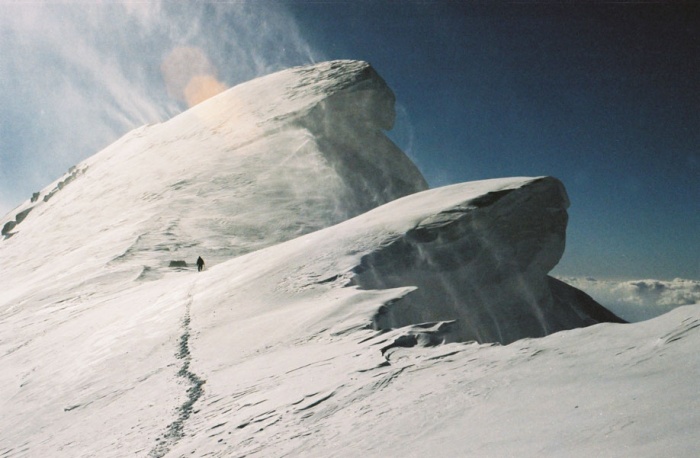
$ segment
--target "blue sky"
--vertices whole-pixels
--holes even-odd
[[[691,5],[626,2],[591,5],[544,2],[319,1],[178,3],[133,2],[8,5],[0,21],[0,209],[4,213],[74,165],[137,125],[166,119],[185,108],[184,102],[165,89],[162,62],[176,47],[195,47],[205,53],[219,80],[230,86],[285,67],[338,58],[368,60],[397,94],[397,124],[390,137],[414,159],[432,186],[494,177],[552,175],[565,182],[571,201],[567,250],[556,274],[620,278],[700,278],[700,8]]]

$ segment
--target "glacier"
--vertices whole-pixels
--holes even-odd
[[[564,253],[568,200],[563,184],[553,177],[516,177],[485,180],[430,189],[417,168],[383,133],[394,124],[394,94],[372,67],[363,61],[335,61],[281,71],[237,86],[163,123],[141,127],[73,168],[2,219],[0,305],[1,456],[476,456],[694,456],[700,362],[694,353],[700,340],[700,306],[691,304],[645,322],[628,324],[578,289],[548,275]],[[208,266],[199,274],[192,264],[201,254]]]

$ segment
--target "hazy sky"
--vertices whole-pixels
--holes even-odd
[[[558,6],[556,2],[362,1],[261,1],[253,2],[33,2],[29,4],[3,3],[0,15],[0,213],[4,214],[74,165],[140,124],[165,120],[212,92],[285,67],[339,58],[368,60],[397,94],[397,124],[390,136],[418,165],[432,186],[493,177],[551,175],[565,182],[571,201],[567,251],[555,273],[601,277],[700,278],[700,8],[689,5],[636,2]],[[181,73],[206,70],[207,77],[187,86]]]

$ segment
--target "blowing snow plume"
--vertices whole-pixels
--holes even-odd
[[[237,83],[290,66],[314,62],[313,53],[301,35],[293,19],[282,6],[252,2],[127,2],[90,3],[80,2],[4,2],[0,22],[0,61],[3,71],[0,75],[0,172],[0,215],[4,213],[74,165],[135,127],[165,120]]]
[[[338,61],[282,71],[244,83],[204,102],[166,122],[137,129],[77,167],[82,174],[56,193],[57,183],[37,193],[37,200],[23,203],[17,213],[34,208],[24,223],[4,229],[5,237],[33,239],[42,229],[46,243],[62,235],[49,229],[53,218],[58,218],[65,230],[83,233],[83,241],[109,231],[119,249],[110,254],[110,267],[143,270],[141,279],[154,279],[171,261],[203,255],[210,265],[338,223],[389,201],[428,188],[418,169],[382,132],[393,124],[393,93],[371,67],[364,62]],[[114,214],[141,214],[125,225],[114,225]],[[50,248],[24,246],[39,259],[55,251]],[[92,223],[85,226],[82,218],[73,217],[77,204]],[[2,227],[17,220],[13,214],[0,221]],[[85,259],[106,256],[84,253]],[[76,252],[86,248],[82,242],[75,246]]]

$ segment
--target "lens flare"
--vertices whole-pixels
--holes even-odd
[[[177,47],[166,56],[161,66],[161,70],[168,94],[177,100],[186,102],[189,108],[220,93],[229,87],[217,79],[214,66],[204,52],[196,47]]]
[[[195,75],[190,79],[183,92],[185,100],[190,108],[222,92],[228,88],[225,84],[219,81],[214,77],[210,75]]]

